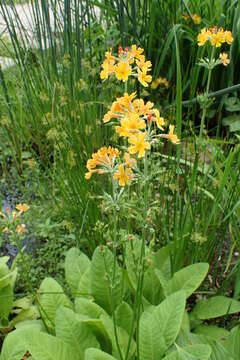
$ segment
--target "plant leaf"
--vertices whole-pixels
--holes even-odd
[[[65,270],[65,274],[66,280],[68,284],[73,295],[76,296],[76,294],[78,290],[79,283],[81,279],[84,274],[88,269],[90,267],[91,263],[87,256],[83,253],[82,252],[81,254],[79,249],[75,247],[73,247],[67,252],[64,265]]]
[[[79,359],[84,359],[84,351],[89,347],[94,347],[98,349],[99,345],[89,326],[83,322],[81,317],[79,314],[75,313],[70,309],[62,307],[57,309],[56,318],[56,334],[57,338],[61,339],[66,343],[70,345],[73,350],[74,351],[79,354]]]
[[[112,344],[112,353],[115,358],[120,359],[120,358],[115,337],[113,320],[110,317],[102,315],[100,319],[101,319],[107,332]],[[127,348],[129,337],[128,333],[123,329],[117,326],[117,330],[119,346],[123,356],[124,356],[127,350]],[[132,340],[129,353],[129,358],[132,358],[134,354],[136,349],[136,345],[134,341],[135,340]]]
[[[122,272],[117,263],[115,265],[115,276],[114,285],[111,284],[113,275],[114,257],[111,251],[106,247],[102,247],[101,249],[98,247],[94,252],[92,260],[91,273],[91,285],[92,293],[96,302],[105,310],[110,314],[112,313],[112,296],[113,298],[115,308],[121,303],[122,299]]]
[[[96,319],[100,318],[101,315],[107,315],[107,314],[103,308],[102,308],[91,300],[83,298],[76,298],[75,301],[75,311],[79,314],[84,315],[90,317],[88,318]]]
[[[240,326],[238,325],[232,329],[228,338],[225,344],[226,349],[230,352],[233,357],[237,359],[240,359]]]
[[[55,323],[56,313],[57,309],[62,305],[67,307],[72,308],[72,305],[70,301],[64,293],[62,288],[54,279],[50,278],[45,278],[41,284],[39,290],[38,299],[40,307],[39,308],[43,321],[45,322],[49,329],[55,330]]]
[[[166,298],[161,304],[156,307],[152,307],[143,313],[140,319],[140,360],[148,359],[149,360],[157,360],[161,358],[169,347],[173,344],[179,332],[184,314],[186,298],[184,291],[179,291]]]
[[[133,313],[132,309],[128,303],[124,302],[123,302],[117,307],[115,317],[116,315],[116,321],[118,326],[124,329],[129,333],[130,333],[130,331],[133,319]]]
[[[115,360],[117,359],[108,354],[100,350],[94,348],[90,348],[85,351],[85,355],[84,360]]]
[[[232,314],[240,311],[240,302],[234,299],[229,298],[224,296],[216,296],[205,300],[201,300],[197,303],[192,312],[191,317],[203,320],[215,318],[229,314]]]
[[[206,360],[210,359],[211,351],[211,347],[207,345],[195,344],[197,345],[190,345],[183,348],[178,347],[177,350],[164,357],[163,360],[197,360],[201,359],[202,360]]]
[[[168,295],[180,290],[184,290],[186,293],[186,297],[189,297],[199,286],[202,282],[206,276],[209,268],[209,265],[206,263],[196,263],[198,264],[193,264],[182,269],[174,274],[172,278],[168,283],[166,290]]]

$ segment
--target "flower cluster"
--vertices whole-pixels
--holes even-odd
[[[19,235],[20,235],[27,232],[27,230],[25,224],[21,223],[21,215],[29,210],[29,206],[26,204],[21,204],[21,203],[16,205],[16,212],[15,210],[11,211],[7,206],[6,211],[7,212],[0,212],[1,224],[2,226],[3,224],[2,233],[3,233],[11,235],[15,233]]]
[[[151,88],[155,90],[156,89],[160,86],[165,86],[166,90],[168,88],[169,84],[167,79],[166,78],[158,77],[156,80],[152,81],[151,86]]]
[[[205,45],[205,43],[209,41],[210,42],[212,46],[219,47],[224,43],[226,43],[230,46],[233,41],[233,39],[231,31],[223,31],[223,27],[217,28],[215,25],[215,27],[207,29],[205,28],[204,27],[198,35],[198,45],[201,46]]]
[[[119,157],[120,153],[118,149],[110,146],[109,147],[103,146],[105,147],[100,148],[97,152],[92,154],[92,158],[87,161],[87,163],[86,168],[87,166],[88,171],[85,175],[85,179],[90,179],[93,173],[102,174],[103,174],[110,171],[114,167],[116,159]]]
[[[201,18],[199,15],[195,14],[194,14],[190,17],[189,15],[184,13],[183,16],[184,20],[187,21],[191,18],[195,25],[199,25],[200,24],[202,19]]]
[[[129,154],[127,153],[124,154],[124,161],[125,162],[121,163],[120,156],[120,152],[117,148],[109,147],[103,146],[105,147],[100,148],[97,152],[92,154],[92,158],[87,161],[87,166],[88,171],[85,175],[86,180],[90,179],[93,173],[102,174],[109,173],[113,174],[113,178],[118,181],[119,185],[122,186],[128,185],[133,177],[132,169],[135,165],[135,159],[131,159]]]
[[[141,47],[137,48],[136,45],[132,45],[130,51],[127,47],[123,50],[120,46],[118,53],[118,56],[113,56],[110,50],[105,53],[105,60],[101,66],[102,70],[100,73],[100,79],[104,80],[113,75],[119,80],[125,82],[128,80],[129,76],[133,76],[138,78],[139,82],[146,88],[152,80],[152,76],[147,73],[151,70],[152,65],[150,61],[146,61],[142,51],[144,51]]]
[[[133,170],[137,171],[136,160],[132,155],[138,158],[144,158],[146,150],[150,150],[152,141],[155,141],[157,137],[165,138],[175,144],[179,144],[179,140],[174,131],[174,126],[170,124],[169,133],[157,135],[152,130],[153,126],[163,131],[165,123],[164,118],[160,116],[159,110],[155,108],[152,102],[137,98],[135,92],[128,94],[126,91],[123,96],[116,99],[112,104],[110,109],[104,116],[104,124],[114,120],[115,126],[115,130],[118,135],[127,139],[127,152],[124,153],[123,160],[121,160],[119,150],[110,146],[99,149],[96,153],[92,154],[92,158],[88,160],[86,165],[87,171],[85,175],[86,180],[90,179],[93,173],[101,174],[110,173],[113,181],[118,181],[119,186],[129,185],[134,176]],[[148,73],[151,68],[151,62],[145,60],[142,49],[133,45],[130,50],[119,48],[119,57],[114,57],[111,52],[106,52],[106,58],[102,66],[100,77],[104,80],[110,76],[115,75],[118,80],[126,82],[131,75],[136,76],[142,85],[147,87],[152,78]],[[168,80],[160,77],[156,81],[156,87],[162,84],[168,88]]]

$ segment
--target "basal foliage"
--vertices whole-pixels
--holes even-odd
[[[41,284],[35,302],[41,316],[39,320],[24,321],[18,325],[17,329],[8,335],[3,345],[1,356],[1,360],[14,360],[21,359],[28,350],[35,360],[46,360],[50,359],[65,360],[97,359],[101,360],[114,359],[133,359],[138,358],[142,360],[179,359],[229,359],[238,359],[240,354],[237,344],[240,336],[240,327],[236,327],[230,332],[216,326],[208,326],[204,324],[204,320],[240,311],[240,302],[219,296],[199,301],[189,313],[186,308],[186,301],[199,286],[207,274],[209,266],[205,263],[194,264],[180,270],[172,276],[170,270],[170,260],[168,248],[163,248],[154,253],[146,253],[142,303],[140,313],[140,325],[139,337],[136,339],[136,309],[135,302],[137,294],[135,277],[140,261],[139,248],[142,242],[138,239],[134,239],[126,254],[126,270],[117,263],[115,284],[111,284],[114,257],[112,252],[106,247],[98,247],[95,251],[91,260],[76,248],[71,248],[67,253],[64,265],[66,280],[71,290],[71,297],[67,296],[59,284],[53,278],[46,278]],[[115,314],[116,330],[113,319],[113,310]],[[137,354],[137,348],[139,342],[139,358]]]

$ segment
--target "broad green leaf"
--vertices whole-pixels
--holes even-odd
[[[164,357],[163,360],[208,360],[210,359],[211,351],[211,347],[207,345],[195,344],[197,345],[190,345],[183,348],[178,347],[177,350]]]
[[[79,297],[85,297],[89,298],[89,296],[92,296],[91,279],[91,266],[89,266],[82,276],[79,282],[78,286],[77,293]]]
[[[65,274],[66,280],[70,288],[73,295],[77,295],[79,283],[81,279],[84,274],[88,269],[90,267],[91,263],[88,257],[77,248],[73,247],[67,252],[64,265],[65,270]]]
[[[122,328],[126,330],[129,334],[130,333],[133,319],[133,313],[132,309],[128,303],[124,302],[122,302],[117,308],[115,313],[117,325]]]
[[[82,321],[90,327],[97,340],[100,344],[103,351],[104,350],[106,352],[111,352],[112,349],[111,340],[107,331],[106,330],[104,325],[101,319],[91,319],[86,318]]]
[[[122,272],[117,263],[115,263],[115,274],[114,285],[111,284],[113,279],[114,257],[111,251],[106,247],[102,247],[101,249],[98,247],[94,252],[92,260],[91,273],[91,283],[92,293],[96,302],[99,305],[110,314],[112,313],[113,304],[112,302],[113,300],[115,308],[121,303],[122,299]]]
[[[186,310],[185,309],[184,313],[181,326],[181,329],[186,332],[190,332],[190,319],[188,314]]]
[[[9,271],[9,270],[6,266],[7,270],[7,273],[3,276],[2,277],[0,273],[0,289],[1,289],[9,285],[12,286],[13,286],[14,283],[17,275],[17,269],[16,269],[13,271]]]
[[[216,296],[210,298],[206,300],[201,300],[197,303],[192,312],[191,317],[203,320],[215,318],[229,314],[235,313],[240,311],[240,302],[236,300],[223,296]]]
[[[171,263],[169,251],[169,249],[166,245],[166,247],[162,247],[162,248],[158,250],[154,256],[154,267],[159,270],[161,271],[165,278],[165,279],[169,280],[171,277]]]
[[[27,344],[23,341],[24,337],[26,333],[26,330],[15,330],[8,334],[3,343],[0,360],[18,360],[22,359],[25,354],[28,350]],[[30,330],[27,330],[27,334],[28,332]]]
[[[32,297],[28,296],[26,296],[24,297],[14,301],[14,307],[16,308],[20,308],[25,310],[29,309],[32,305],[33,303],[33,301]]]
[[[48,334],[43,333],[34,331],[30,331],[25,335],[24,340],[28,350],[34,359],[39,360],[69,360],[70,357],[73,360],[79,360],[79,356],[72,347],[67,344],[60,339],[55,337]]]
[[[72,304],[65,294],[62,288],[54,279],[50,278],[45,278],[41,284],[39,290],[38,299],[39,305],[39,310],[44,321],[47,324],[48,328],[54,330],[55,326],[56,310],[62,305],[67,307],[72,308]]]
[[[102,308],[91,300],[83,298],[76,298],[75,301],[75,311],[79,314],[88,316],[90,318],[96,319],[100,318],[101,315],[107,315],[107,314],[103,308]]]
[[[161,358],[169,347],[173,344],[179,332],[184,314],[186,298],[184,291],[179,291],[166,298],[161,304],[156,307],[152,307],[143,313],[140,319],[140,360],[148,359],[151,360],[157,360]]]
[[[44,332],[45,332],[45,328],[43,323],[42,320],[26,320],[21,322],[20,322],[15,325],[16,329],[19,330],[26,330],[31,329],[38,330]]]
[[[117,359],[108,354],[100,350],[92,348],[90,348],[85,351],[85,355],[84,360],[115,360]]]
[[[70,309],[62,307],[57,309],[56,316],[56,336],[63,341],[71,346],[72,350],[79,354],[79,359],[84,359],[84,351],[89,347],[94,347],[98,348],[99,345],[89,326],[83,322],[81,317],[79,314],[75,313]]]
[[[145,269],[143,287],[143,296],[150,304],[157,305],[159,304],[162,298],[162,290],[156,275],[155,274],[155,269],[156,261],[155,257],[148,248],[146,248],[145,259],[146,260],[145,263],[149,265]],[[126,256],[126,261],[127,273],[132,289],[136,290],[140,269],[141,268],[140,263],[140,258],[142,243],[140,239],[136,238],[127,243]]]
[[[206,276],[209,268],[209,265],[206,263],[197,263],[186,267],[182,269],[174,274],[172,279],[168,282],[167,289],[167,294],[169,295],[175,292],[180,290],[184,290],[186,294],[186,297],[189,297],[199,286],[202,282]]]
[[[113,320],[110,317],[102,315],[100,319],[101,319],[108,334],[112,344],[112,353],[115,358],[120,359],[120,357],[117,345],[115,336]],[[123,329],[119,327],[117,327],[117,332],[119,347],[123,357],[126,354],[129,337],[128,333]],[[129,358],[131,359],[135,353],[136,347],[134,340],[132,340],[129,353]]]
[[[206,337],[202,335],[198,335],[191,333],[186,333],[180,332],[178,337],[176,341],[177,344],[182,347],[195,345],[198,344],[210,345],[212,351],[209,360],[236,360],[232,358],[230,354],[224,347],[221,343],[210,338]]]
[[[225,344],[225,346],[226,348],[235,359],[240,359],[240,326],[238,325],[232,329],[228,338]]]
[[[229,126],[230,133],[231,132],[232,132],[240,130],[240,116],[236,114],[235,114],[224,118],[223,119],[222,121],[224,126]]]
[[[225,341],[228,337],[230,333],[226,329],[213,325],[207,325],[201,324],[194,329],[194,333],[204,335],[218,341]]]
[[[17,316],[13,317],[13,318],[9,323],[9,324],[11,327],[15,327],[17,323],[27,320],[34,320],[38,318],[39,318],[39,312],[37,306],[33,305],[31,307],[25,310],[21,310],[18,314]]]
[[[13,296],[14,298],[13,289],[10,285],[8,285],[5,287],[0,289],[0,319],[2,323],[8,323],[8,318],[11,311],[13,307]]]

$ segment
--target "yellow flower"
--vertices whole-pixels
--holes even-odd
[[[198,39],[198,46],[202,46],[211,38],[211,34],[210,31],[205,28],[203,28],[198,36],[197,41]]]
[[[29,207],[26,203],[22,204],[21,203],[16,205],[16,209],[21,212],[27,212],[29,209]]]
[[[16,231],[18,234],[22,234],[26,232],[27,232],[25,224],[21,224],[17,226]]]
[[[119,150],[116,148],[112,148],[110,145],[108,148],[105,146],[101,148],[96,152],[98,153],[92,153],[92,158],[87,161],[86,167],[88,171],[85,175],[85,179],[88,180],[90,179],[93,173],[102,174],[104,174],[108,169],[113,167],[115,162],[116,158],[118,158],[120,154]],[[100,168],[96,169],[97,166],[100,166]]]
[[[136,61],[138,68],[142,71],[147,72],[151,70],[152,65],[151,61],[147,61],[143,60],[145,61]]]
[[[226,53],[220,53],[219,58],[220,58],[222,63],[224,66],[228,66],[229,62],[230,64],[230,59],[228,58],[228,54]]]
[[[221,31],[217,31],[217,32],[212,34],[211,39],[211,45],[213,46],[220,47],[225,40],[224,38],[224,34],[223,31],[219,30]]]
[[[149,86],[148,85],[152,80],[152,76],[147,74],[145,69],[142,70],[144,71],[138,70],[138,79],[141,84],[145,87]]]
[[[140,129],[144,129],[146,126],[145,121],[139,118],[138,114],[134,113],[129,113],[127,117],[121,120],[121,126],[117,126],[116,128],[116,132],[120,135],[118,136],[128,137],[134,134],[140,130]]]
[[[150,145],[149,143],[145,141],[146,135],[146,133],[138,133],[135,135],[131,136],[128,140],[131,145],[133,145],[128,148],[128,152],[131,154],[135,154],[138,153],[138,158],[140,158],[144,157],[145,153],[145,149],[149,150],[150,149]]]
[[[129,185],[132,177],[132,170],[129,168],[125,168],[123,164],[120,164],[117,169],[118,169],[114,174],[114,179],[119,181],[119,186],[125,187],[123,186],[128,185]]]
[[[157,78],[156,80],[152,81],[151,86],[152,89],[154,90],[158,88],[159,84],[159,82]]]
[[[225,31],[224,34],[224,38],[226,43],[227,41],[227,45],[228,43],[230,46],[233,41],[233,39],[231,31]]]
[[[169,128],[169,133],[167,134],[161,134],[160,136],[167,139],[173,143],[175,144],[179,144],[180,142],[180,141],[177,136],[178,135],[174,134],[174,125],[170,125]]]
[[[136,164],[136,160],[135,159],[130,157],[129,153],[125,153],[124,155],[124,159],[125,163],[129,168],[133,168]]]
[[[5,234],[9,233],[9,231],[8,227],[4,227],[2,231],[2,233],[7,233]]]
[[[137,48],[136,45],[132,45],[130,52],[130,53],[133,58],[137,58],[138,60],[142,60],[144,57],[144,55],[140,55],[143,53],[144,49],[140,48],[141,47]]]
[[[109,79],[108,78],[114,71],[114,61],[111,61],[105,60],[103,64],[101,65],[103,69],[100,73],[100,78],[103,80]]]
[[[159,116],[161,115],[160,114],[158,110],[157,109],[153,109],[154,113],[154,115],[153,120],[156,121],[157,127],[162,130],[164,130],[163,127],[165,125],[164,118]]]
[[[120,61],[118,65],[116,65],[114,69],[115,71],[115,75],[118,80],[123,80],[121,81],[125,82],[127,81],[129,76],[130,76],[132,71],[131,67],[128,63],[121,61]]]
[[[85,174],[85,179],[88,180],[90,179],[93,173],[94,172],[90,171],[86,173]]]
[[[192,19],[194,23],[194,24],[199,25],[201,22],[201,17],[199,15],[195,14],[192,15]]]
[[[151,110],[154,105],[154,104],[149,101],[145,104],[143,100],[144,99],[135,99],[133,102],[134,111],[140,116],[144,115],[144,116],[149,114]]]

